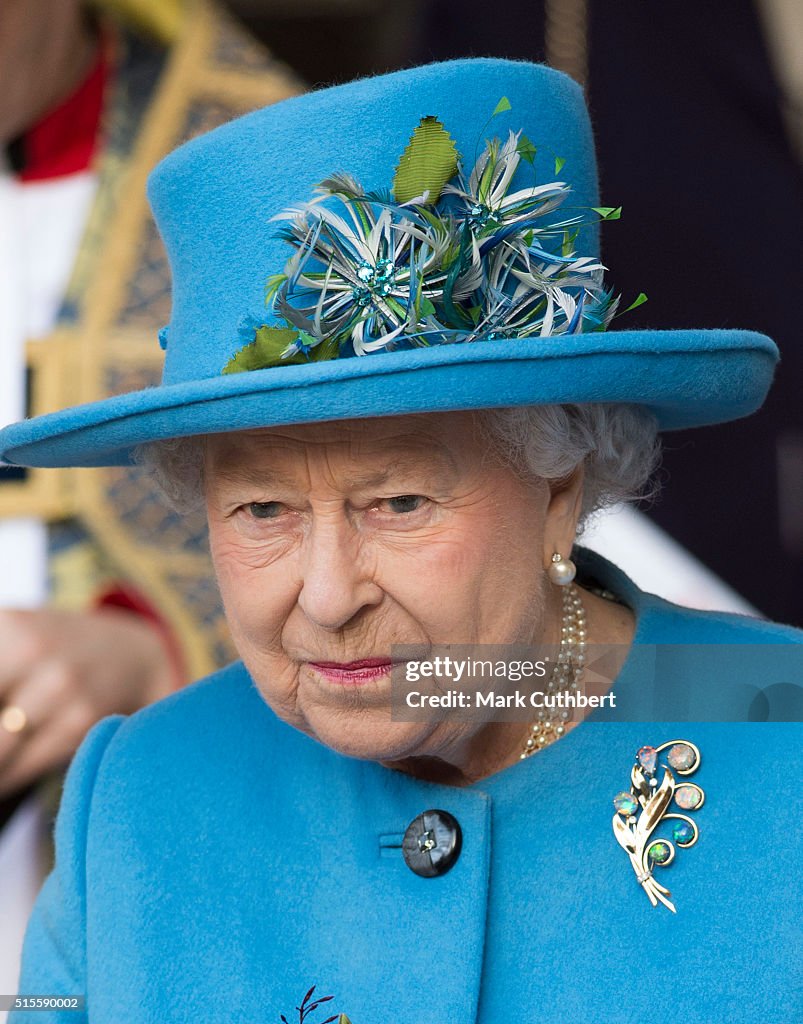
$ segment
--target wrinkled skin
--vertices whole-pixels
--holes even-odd
[[[388,657],[393,643],[558,643],[562,595],[545,574],[554,551],[568,555],[574,538],[582,490],[582,472],[554,486],[541,479],[527,482],[492,457],[470,413],[457,412],[307,425],[209,436],[205,446],[205,488],[213,558],[233,638],[264,699],[282,719],[337,751],[448,784],[464,785],[500,770],[519,758],[528,726],[521,722],[392,721],[389,712],[390,671],[348,686],[315,665]],[[590,633],[609,642],[629,642],[634,625],[628,610],[586,594]]]

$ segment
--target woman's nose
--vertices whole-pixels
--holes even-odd
[[[355,529],[343,515],[323,521],[314,521],[304,543],[301,562],[302,582],[298,603],[311,622],[322,629],[333,630],[341,629],[364,608],[377,605],[382,599],[382,590],[373,580],[372,570]]]

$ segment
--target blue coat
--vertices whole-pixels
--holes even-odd
[[[800,662],[802,633],[736,616],[693,612],[640,592],[617,570],[598,559],[587,560],[603,583],[621,595],[638,614],[636,644],[615,685],[630,721],[586,722],[546,750],[466,789],[431,784],[372,763],[341,756],[277,719],[238,663],[130,717],[105,718],[87,736],[71,767],[57,824],[57,862],[36,904],[26,937],[20,993],[85,994],[91,1024],[234,1022],[245,1024],[298,1020],[295,1009],[309,988],[336,997],[307,1020],[317,1024],[334,1011],[347,1013],[354,1024],[505,1024],[520,1021],[631,1024],[635,1021],[770,1024],[800,1019],[800,725],[792,723],[701,720],[744,717],[756,685],[789,681],[790,652]],[[702,767],[694,777],[707,793],[697,817],[701,841],[678,856],[660,879],[672,890],[678,913],[650,905],[612,831],[613,795],[627,786],[635,749],[675,738],[690,739],[702,750]],[[463,848],[450,872],[424,878],[409,870],[399,845],[408,823],[430,807],[448,810],[462,826]],[[643,721],[655,693],[680,693],[677,721]],[[38,1023],[63,1018],[40,1012]]]

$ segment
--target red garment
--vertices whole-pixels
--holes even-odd
[[[100,141],[104,94],[109,76],[109,57],[106,41],[101,39],[91,70],[70,95],[55,108],[47,113],[25,133],[21,140],[23,166],[17,177],[24,182],[42,181],[80,172],[90,167]]]

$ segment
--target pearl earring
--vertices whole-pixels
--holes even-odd
[[[566,586],[572,583],[576,574],[576,564],[570,559],[564,559],[559,553],[555,552],[552,556],[551,563],[548,568],[548,576],[553,583],[559,586]]]

